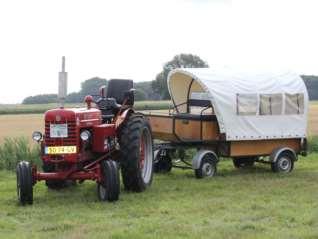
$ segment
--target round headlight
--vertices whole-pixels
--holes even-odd
[[[41,132],[35,131],[34,133],[33,131],[32,138],[32,139],[38,142],[42,139],[42,133]]]
[[[90,131],[86,130],[85,130],[81,132],[80,137],[83,141],[87,141],[90,137],[91,135]]]

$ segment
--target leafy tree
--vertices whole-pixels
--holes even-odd
[[[69,94],[68,94],[65,100],[68,103],[78,103],[83,102],[84,98],[84,96],[80,93],[82,92],[73,92]]]
[[[136,89],[135,93],[134,91],[134,96],[136,101],[141,101],[146,100],[146,95],[144,91],[140,89]]]
[[[50,103],[56,103],[57,101],[57,94],[42,94],[38,95],[26,97],[23,101],[22,104],[33,104]]]
[[[138,90],[142,91],[145,96],[145,100],[156,100],[160,99],[160,95],[154,92],[153,88],[152,87],[152,81],[147,81],[143,82],[138,82],[134,83],[134,87],[137,91]],[[135,95],[139,93],[135,92]]]
[[[318,100],[318,76],[310,75],[303,75],[300,77],[302,77],[306,86],[308,91],[310,101],[311,100]]]
[[[93,77],[93,78],[87,80],[81,83],[81,90],[80,92],[82,96],[90,95],[94,95],[99,94],[99,91],[98,91],[101,86],[103,86],[107,85],[107,80],[102,78],[97,77]]]
[[[175,56],[174,57],[174,58],[170,61],[164,64],[163,69],[158,75],[157,73],[156,79],[152,82],[152,86],[153,90],[161,96],[161,99],[170,99],[170,98],[167,85],[167,78],[169,73],[172,69],[179,68],[201,68],[208,67],[208,64],[204,61],[198,56],[191,54],[180,54]]]

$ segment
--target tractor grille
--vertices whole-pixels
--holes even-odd
[[[76,121],[58,122],[62,124],[64,123],[67,123],[68,127],[68,137],[66,138],[50,138],[50,124],[56,124],[56,122],[52,122],[46,121],[45,124],[45,142],[46,146],[70,146],[77,145],[76,125]]]

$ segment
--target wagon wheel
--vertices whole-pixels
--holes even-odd
[[[278,173],[288,173],[292,171],[294,167],[294,164],[295,158],[290,152],[284,151],[283,152],[279,154],[276,160],[276,161],[271,163],[271,168],[273,172]]]
[[[195,174],[196,178],[202,178],[206,177],[209,178],[215,176],[215,175],[217,171],[217,164],[218,160],[212,155],[208,153],[204,155],[201,161],[200,165],[198,169],[195,169]]]
[[[233,163],[234,167],[238,168],[251,167],[253,166],[255,162],[258,158],[259,157],[237,157],[233,158]]]
[[[153,141],[150,126],[148,122],[142,115],[136,114],[131,114],[127,120],[123,124],[120,130],[119,136],[119,140],[121,151],[121,171],[124,185],[126,190],[131,190],[137,192],[145,191],[144,190],[151,185],[153,176]]]
[[[101,173],[102,181],[98,183],[97,184],[97,190],[98,198],[102,201],[116,201],[119,199],[120,189],[120,185],[119,172],[116,161],[110,160],[103,160],[100,165],[101,169]]]
[[[23,161],[19,162],[16,169],[17,183],[17,194],[19,202],[23,205],[27,203],[29,204],[33,204],[33,186],[32,171],[30,163],[26,161]]]
[[[166,173],[171,171],[172,167],[172,160],[170,156],[167,151],[163,152],[161,151],[163,150],[158,150],[158,152],[155,152],[154,168],[154,172],[157,173]]]

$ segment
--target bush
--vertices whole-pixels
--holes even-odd
[[[41,95],[30,96],[24,99],[22,103],[23,104],[40,104],[56,103],[57,101],[57,95],[55,94],[39,94]]]
[[[22,137],[20,138],[5,138],[4,142],[0,147],[0,169],[13,170],[15,169],[18,162],[24,160],[29,161],[33,163],[38,165],[40,164],[40,160],[39,156],[40,154],[40,149],[39,145],[31,146],[29,142],[26,138]]]
[[[314,152],[318,152],[318,136],[313,136],[309,138],[308,141],[308,152],[310,153]]]
[[[142,111],[143,110],[162,110],[169,109],[172,105],[170,101],[137,101],[134,106],[135,109],[138,110]]]

